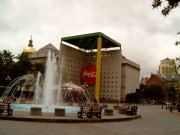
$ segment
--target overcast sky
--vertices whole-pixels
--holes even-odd
[[[180,17],[178,13],[180,13],[180,7],[171,12],[169,16],[165,17],[161,15],[161,8],[153,10],[151,6],[153,0],[80,0],[0,0],[0,51],[5,49],[10,51],[14,54],[20,54],[28,44],[31,34],[33,38],[33,45],[37,50],[51,42],[55,47],[59,49],[59,45],[62,37],[97,32],[101,32],[122,44],[122,52],[125,57],[137,63],[141,66],[141,76],[146,76],[157,72],[158,66],[161,59],[165,59],[167,57],[172,58],[179,57],[180,47],[175,46],[174,43],[179,38],[176,34],[180,29]]]

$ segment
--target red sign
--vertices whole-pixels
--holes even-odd
[[[95,84],[96,80],[96,66],[92,65],[88,66],[83,67],[83,68],[81,72],[81,78],[83,79],[84,83],[91,84]]]

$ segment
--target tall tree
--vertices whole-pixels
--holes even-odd
[[[174,84],[172,83],[165,83],[165,85],[163,87],[163,91],[165,98],[164,96],[166,102],[167,101],[171,101],[172,99],[172,95],[174,94],[172,94],[174,91]]]
[[[153,8],[157,8],[163,5],[162,4],[162,3],[166,5],[162,10],[163,11],[161,11],[164,16],[168,15],[171,10],[175,8],[179,5],[180,0],[153,0],[152,6]]]
[[[161,86],[157,85],[151,85],[151,86],[147,88],[144,90],[144,94],[146,98],[154,99],[155,103],[157,100],[162,100],[164,97],[163,90]]]
[[[173,68],[169,68],[167,71],[167,75],[169,73],[174,74],[178,74],[179,67],[180,65],[179,66],[180,62],[179,64],[179,58],[174,58],[176,59],[171,59],[170,64],[172,67]]]
[[[13,79],[15,79],[17,77],[27,74],[32,72],[33,68],[33,64],[31,64],[28,58],[28,55],[24,53],[20,54],[22,55],[18,55],[16,58],[19,60],[14,64],[14,67],[12,69],[12,73],[14,78]]]
[[[162,8],[161,13],[165,16],[167,16],[171,10],[177,8],[179,6],[180,0],[153,0],[152,7],[154,8],[152,9],[157,8],[162,6],[162,4],[165,5],[163,9]],[[180,41],[176,41],[175,44],[176,45],[180,45]],[[180,35],[180,32],[177,32],[177,35]]]
[[[12,66],[14,63],[14,56],[11,52],[7,50],[2,50],[4,51],[0,51],[0,72],[1,70],[0,75],[0,85],[5,87],[9,82],[10,82],[11,78],[10,70]]]
[[[175,94],[176,103],[177,101],[180,105],[180,82],[176,82],[177,83],[174,83],[175,92],[176,96]]]

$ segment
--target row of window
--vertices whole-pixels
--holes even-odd
[[[113,91],[114,90],[102,90],[104,91],[100,90],[100,91],[105,93],[108,92],[106,93],[111,92],[117,92],[117,90]]]
[[[102,54],[101,57],[107,57],[118,56],[120,54],[116,53],[118,54]],[[92,58],[93,56],[95,59],[96,55],[90,55],[86,57]]]
[[[101,96],[100,94],[100,97],[113,97],[111,98],[116,97],[118,96],[116,95],[103,95]]]

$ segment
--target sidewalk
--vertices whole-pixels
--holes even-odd
[[[142,118],[138,119],[129,121],[118,122],[114,122],[92,123],[56,123],[34,122],[14,121],[8,120],[0,120],[0,135],[135,135],[133,134],[140,135],[179,135],[180,131],[180,113],[176,111],[172,112],[171,114],[169,110],[161,109],[161,106],[154,106],[148,105],[150,106],[139,106],[138,110],[138,114],[140,114]]]

